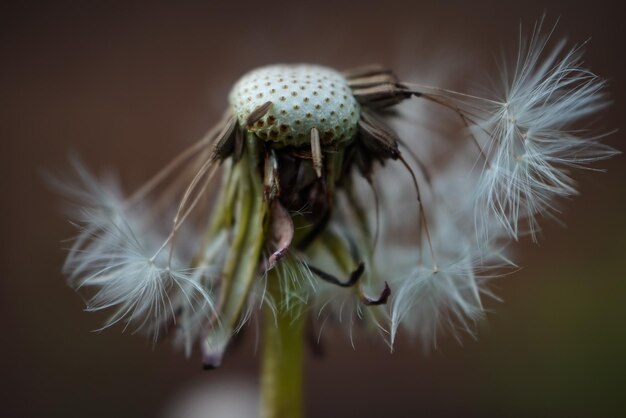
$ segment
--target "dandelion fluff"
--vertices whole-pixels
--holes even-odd
[[[577,189],[570,172],[570,168],[584,168],[589,164],[616,155],[615,150],[599,141],[603,136],[594,136],[576,127],[579,122],[605,108],[608,102],[605,92],[605,82],[583,67],[581,47],[566,50],[564,41],[559,42],[552,50],[548,49],[548,36],[543,35],[540,23],[527,44],[520,42],[520,49],[512,73],[502,69],[503,95],[496,100],[482,101],[482,111],[471,131],[482,143],[487,160],[476,193],[477,198],[476,213],[478,223],[488,234],[484,214],[492,214],[515,240],[524,232],[522,221],[526,222],[528,231],[534,236],[538,228],[537,216],[553,216],[558,210],[554,199],[576,195]]]
[[[71,284],[78,289],[90,290],[93,294],[86,302],[88,311],[113,309],[113,313],[106,323],[105,328],[121,321],[134,327],[135,331],[148,330],[156,341],[161,330],[174,316],[174,311],[180,308],[180,304],[192,306],[213,305],[213,301],[208,291],[198,283],[197,277],[190,268],[177,268],[179,262],[176,256],[169,258],[166,252],[154,252],[163,239],[154,229],[147,229],[143,219],[135,212],[124,208],[118,186],[114,183],[101,183],[78,163],[74,163],[79,175],[78,182],[82,187],[68,185],[62,186],[73,198],[83,201],[82,211],[74,211],[79,232],[66,260],[65,269],[70,272]],[[174,294],[177,303],[172,303]]]

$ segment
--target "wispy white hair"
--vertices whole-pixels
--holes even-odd
[[[583,67],[581,47],[566,50],[565,41],[558,42],[552,50],[548,50],[549,35],[543,35],[541,21],[535,28],[528,43],[520,40],[519,52],[512,72],[502,66],[502,92],[496,100],[482,102],[482,112],[472,132],[482,144],[487,159],[477,191],[476,217],[479,224],[486,225],[484,214],[492,214],[515,240],[523,232],[522,221],[534,238],[538,229],[537,216],[553,216],[556,210],[555,199],[573,196],[577,191],[569,169],[583,167],[593,162],[611,157],[617,153],[613,148],[599,142],[600,136],[593,136],[576,126],[579,122],[605,107],[609,103],[604,90],[605,82]]]
[[[470,212],[464,211],[455,214],[441,208],[429,218],[434,257],[429,257],[425,242],[421,250],[414,248],[412,257],[408,252],[409,248],[388,250],[404,254],[404,264],[408,266],[407,260],[413,260],[412,266],[404,275],[398,276],[391,282],[392,292],[390,311],[390,343],[394,344],[398,330],[402,327],[410,334],[418,337],[424,347],[437,344],[438,335],[449,334],[458,339],[462,332],[474,335],[475,324],[484,316],[483,297],[498,299],[487,286],[490,280],[510,270],[513,264],[505,255],[505,245],[498,240],[484,241],[477,241],[477,236],[472,226]]]
[[[54,183],[72,199],[80,210],[71,210],[70,215],[79,232],[69,251],[64,268],[69,275],[71,285],[78,289],[90,289],[93,295],[86,300],[87,311],[97,311],[112,308],[113,313],[103,328],[121,321],[138,329],[148,330],[156,341],[163,328],[174,319],[175,313],[182,306],[192,309],[204,305],[213,306],[213,300],[204,287],[200,285],[198,272],[190,269],[178,268],[179,263],[176,255],[157,251],[164,239],[154,228],[148,228],[138,212],[126,208],[118,185],[113,181],[101,182],[74,159],[76,175],[74,182],[64,183],[56,179]]]

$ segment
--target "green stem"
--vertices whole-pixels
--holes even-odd
[[[277,276],[271,273],[268,278],[268,290],[277,303],[278,307],[275,312],[267,306],[264,307],[263,329],[263,347],[261,373],[261,418],[302,418],[303,380],[303,341],[304,315],[296,313],[296,318],[292,314],[293,310],[280,310],[280,290]]]

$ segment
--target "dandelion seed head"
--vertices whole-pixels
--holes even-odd
[[[446,333],[460,340],[462,334],[474,335],[476,323],[484,317],[483,298],[497,298],[489,289],[488,282],[517,266],[509,259],[508,242],[539,230],[538,216],[556,217],[559,199],[578,193],[570,171],[614,155],[615,151],[577,125],[606,106],[605,83],[582,66],[581,49],[567,50],[562,42],[550,51],[540,24],[521,50],[511,73],[503,69],[501,94],[489,98],[403,81],[388,69],[374,64],[341,72],[315,65],[271,65],[250,71],[234,85],[224,117],[206,136],[185,150],[128,198],[115,181],[101,181],[76,162],[77,180],[54,185],[76,203],[70,215],[79,231],[64,265],[72,286],[87,296],[87,310],[112,312],[105,328],[117,323],[152,335],[155,341],[175,325],[175,341],[189,356],[198,344],[206,368],[219,367],[229,342],[263,308],[265,321],[284,324],[311,314],[316,320],[319,335],[331,320],[345,328],[353,346],[359,328],[379,334],[392,349],[401,329],[419,338],[426,348],[437,344],[438,337]],[[214,176],[221,171],[222,179],[213,211],[207,209]],[[416,104],[396,113],[399,104],[410,99]]]

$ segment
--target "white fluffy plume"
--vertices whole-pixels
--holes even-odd
[[[494,242],[477,242],[473,230],[465,228],[472,223],[466,217],[459,217],[445,211],[441,211],[431,219],[431,228],[433,247],[437,265],[432,264],[426,250],[422,251],[424,256],[419,258],[414,252],[413,260],[419,260],[408,273],[392,281],[391,316],[390,332],[392,345],[401,326],[410,334],[416,335],[425,347],[431,344],[436,345],[438,336],[448,333],[458,339],[461,332],[473,335],[475,324],[484,316],[483,297],[496,298],[488,287],[488,281],[510,270],[513,265],[503,254],[505,248]],[[409,259],[405,248],[405,258]]]
[[[477,191],[477,219],[483,227],[491,223],[484,221],[484,214],[492,214],[515,240],[524,231],[522,220],[532,235],[538,230],[537,215],[552,216],[555,211],[555,199],[576,194],[575,184],[570,175],[570,169],[583,167],[590,163],[613,156],[617,151],[599,142],[600,137],[590,135],[576,125],[608,104],[604,91],[605,83],[582,66],[582,51],[580,47],[567,50],[562,40],[552,50],[548,50],[548,36],[543,35],[540,22],[527,43],[521,41],[517,59],[512,72],[502,69],[503,94],[496,100],[483,100],[481,106],[482,110],[472,131],[482,145],[487,159]]]
[[[101,183],[79,163],[74,161],[74,166],[77,173],[76,179],[71,182],[54,181],[55,185],[67,194],[79,208],[70,211],[79,232],[69,252],[64,269],[69,275],[71,284],[78,289],[88,288],[93,292],[86,302],[88,311],[97,311],[112,308],[113,313],[104,328],[121,321],[138,329],[144,329],[151,333],[156,340],[163,329],[174,318],[176,310],[206,305],[213,306],[212,298],[199,282],[203,275],[196,271],[178,268],[179,261],[176,254],[169,255],[167,251],[158,251],[165,238],[145,223],[146,216],[139,216],[142,211],[125,207],[119,188],[114,182]]]

